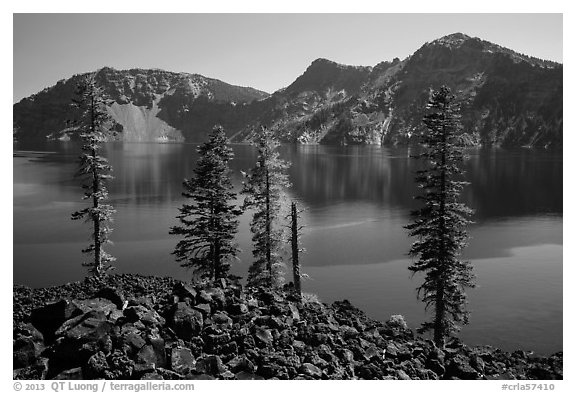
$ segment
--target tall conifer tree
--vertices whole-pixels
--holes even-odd
[[[200,156],[194,171],[195,176],[183,183],[185,190],[182,194],[191,201],[185,204],[179,209],[180,213],[178,217],[182,225],[172,227],[169,233],[185,237],[177,245],[173,253],[182,266],[194,269],[195,277],[213,280],[226,277],[230,268],[230,260],[236,258],[239,251],[238,245],[233,241],[238,227],[238,216],[242,213],[233,202],[236,198],[231,181],[229,163],[233,158],[234,154],[229,146],[224,130],[221,126],[215,126],[207,142],[201,145],[197,150]]]
[[[96,74],[90,74],[79,82],[77,90],[77,97],[73,101],[73,105],[79,109],[80,117],[78,123],[80,134],[83,144],[77,176],[83,179],[84,199],[90,200],[91,206],[87,207],[72,214],[72,220],[84,219],[93,224],[92,243],[81,252],[93,255],[93,259],[84,263],[92,275],[101,276],[113,268],[112,263],[116,260],[103,249],[104,245],[110,243],[109,235],[112,231],[110,224],[115,211],[112,205],[105,203],[109,196],[105,183],[113,177],[109,174],[112,170],[106,158],[99,155],[102,145],[112,134],[110,128],[112,121],[106,110],[107,101],[104,96],[102,88],[96,84]]]
[[[295,201],[291,202],[290,223],[290,237],[292,261],[293,275],[294,289],[297,296],[301,298],[302,294],[301,285],[301,278],[304,276],[301,272],[299,254],[305,250],[299,246],[303,226],[299,225],[300,213],[303,211],[298,209]]]
[[[438,347],[443,347],[445,338],[459,330],[459,324],[467,324],[469,313],[465,310],[466,300],[465,288],[475,286],[471,263],[460,259],[461,250],[466,246],[468,237],[466,230],[472,210],[457,201],[466,182],[457,180],[464,172],[460,167],[464,156],[460,141],[461,130],[459,108],[449,88],[444,86],[437,91],[432,92],[423,121],[428,130],[422,137],[423,151],[416,157],[424,161],[424,169],[417,171],[416,181],[423,193],[417,197],[425,206],[412,212],[413,222],[406,226],[410,235],[417,238],[410,248],[410,255],[417,258],[409,268],[414,274],[420,272],[425,273],[424,283],[418,288],[418,296],[426,305],[426,310],[433,305],[434,315],[432,321],[423,324],[419,331],[433,330],[434,340]]]
[[[251,223],[252,240],[254,245],[253,254],[255,260],[249,269],[248,284],[254,286],[260,285],[278,287],[285,281],[283,276],[285,267],[281,253],[285,235],[285,229],[281,221],[283,218],[282,209],[286,207],[283,190],[290,185],[287,174],[288,164],[279,157],[278,148],[280,144],[271,130],[262,126],[260,131],[254,138],[253,142],[258,150],[258,156],[256,164],[246,176],[243,192],[246,196],[244,207],[253,209],[254,213]]]

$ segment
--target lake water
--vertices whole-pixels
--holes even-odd
[[[282,146],[282,157],[291,161],[290,176],[293,186],[287,194],[305,208],[303,246],[308,250],[301,258],[303,269],[312,278],[303,283],[305,292],[316,293],[324,303],[346,298],[376,319],[387,320],[392,314],[403,314],[411,327],[416,328],[426,317],[422,303],[416,300],[415,288],[422,278],[412,277],[407,269],[411,261],[406,255],[411,242],[403,228],[409,221],[409,211],[418,205],[412,198],[416,190],[412,177],[417,164],[409,157],[410,149],[375,147]],[[507,350],[524,349],[548,354],[562,349],[562,153],[523,150],[479,150],[470,150],[466,164],[467,178],[471,183],[463,193],[463,200],[476,211],[469,231],[472,237],[464,256],[473,262],[479,287],[469,290],[471,323],[461,331],[462,340],[473,345],[491,344]],[[83,207],[82,190],[73,176],[77,167],[78,145],[64,142],[14,143],[14,282],[36,287],[55,285],[81,279],[85,274],[80,251],[88,241],[91,226],[70,220],[70,213]],[[103,150],[114,168],[115,179],[109,184],[111,202],[117,210],[109,251],[117,258],[116,271],[171,276],[185,280],[191,276],[175,262],[171,252],[179,239],[167,233],[176,223],[177,208],[182,204],[182,179],[191,175],[197,156],[194,144],[110,143]],[[232,272],[245,276],[251,260],[249,213],[241,217],[238,240],[243,250],[240,263],[234,265]],[[247,171],[255,163],[256,153],[250,145],[234,145],[236,157],[232,163],[235,187],[240,190],[241,170]]]

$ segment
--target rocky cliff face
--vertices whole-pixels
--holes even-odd
[[[446,84],[454,90],[462,107],[462,121],[470,143],[487,145],[557,147],[562,145],[563,111],[563,66],[559,64],[530,57],[479,39],[456,33],[425,44],[407,59],[382,62],[373,67],[346,66],[324,59],[315,60],[291,85],[270,95],[250,88],[234,86],[203,76],[155,70],[141,70],[117,71],[106,67],[98,72],[98,78],[114,102],[109,109],[112,116],[121,126],[123,140],[201,140],[215,123],[221,124],[236,141],[246,140],[258,125],[271,126],[285,142],[340,144],[413,144],[423,129],[421,119],[431,89]],[[14,105],[15,137],[61,137],[71,116],[69,103],[79,76],[74,76]]]
[[[346,70],[337,73],[325,69],[316,74],[314,64],[299,79],[308,83],[294,83],[290,92],[291,103],[302,101],[302,97],[315,97],[311,102],[306,102],[299,111],[287,111],[270,121],[270,125],[278,130],[285,140],[335,144],[415,144],[417,134],[423,131],[422,118],[431,87],[436,89],[443,85],[449,86],[457,96],[462,108],[462,122],[472,144],[520,146],[561,146],[563,121],[562,104],[562,65],[529,57],[491,43],[456,33],[426,44],[405,60],[395,59],[391,62],[383,62],[372,68],[362,68],[333,65],[333,69]],[[328,84],[323,75],[337,74]],[[287,90],[274,95],[287,95]]]
[[[108,109],[111,116],[118,124],[120,138],[126,141],[183,140],[201,139],[205,132],[217,123],[230,125],[227,114],[237,106],[245,105],[254,100],[265,98],[269,94],[247,87],[233,86],[218,80],[194,74],[168,72],[161,70],[148,70],[136,69],[121,71],[110,68],[103,68],[97,72],[97,79],[112,102]],[[21,101],[14,105],[14,120],[17,138],[30,138],[39,137],[60,138],[73,132],[67,125],[76,115],[70,104],[77,84],[82,75],[76,75]]]

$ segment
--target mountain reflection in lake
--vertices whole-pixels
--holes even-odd
[[[325,302],[347,298],[375,318],[386,319],[392,314],[403,314],[414,329],[424,319],[423,304],[414,299],[419,277],[409,278],[407,252],[411,241],[403,228],[409,221],[409,211],[418,205],[412,197],[417,191],[412,177],[419,164],[408,156],[416,152],[406,148],[302,146],[282,146],[282,157],[292,162],[289,172],[293,186],[287,192],[305,208],[303,245],[308,251],[302,257],[303,268],[313,279],[304,282],[304,290],[316,293]],[[470,231],[472,238],[465,254],[475,265],[479,287],[470,291],[471,325],[463,329],[462,338],[471,344],[493,344],[509,350],[523,348],[549,354],[562,348],[562,153],[515,150],[469,150],[466,179],[471,182],[463,194],[463,200],[476,211]],[[73,143],[14,143],[14,283],[36,286],[54,285],[80,279],[85,275],[80,251],[87,241],[91,229],[69,219],[70,214],[83,205],[79,183],[74,178],[79,147]],[[177,209],[182,203],[182,179],[191,176],[197,157],[195,144],[110,143],[106,145],[105,153],[113,167],[115,179],[109,185],[111,202],[117,209],[110,253],[118,258],[116,271],[175,276],[182,279],[189,277],[170,254],[178,239],[168,234],[169,227],[176,224]],[[236,190],[240,190],[242,178],[240,170],[248,171],[255,161],[257,152],[249,145],[234,145],[236,157],[232,164]],[[234,265],[232,272],[245,276],[251,260],[249,213],[242,216],[238,240],[243,250],[241,263]]]

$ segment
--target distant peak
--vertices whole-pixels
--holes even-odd
[[[331,66],[336,67],[338,66],[342,67],[346,67],[333,61],[332,61],[325,58],[317,58],[310,64],[309,68],[313,67],[326,66]]]
[[[465,34],[460,32],[456,32],[442,37],[444,39],[464,40],[470,39],[471,37]]]
[[[366,70],[370,70],[372,67],[350,65],[338,63],[334,61],[324,58],[318,58],[312,62],[308,68],[308,71],[312,69],[323,67],[331,67],[341,69],[347,69]]]
[[[433,41],[433,44],[438,44],[446,46],[457,47],[461,45],[465,42],[471,39],[471,37],[465,34],[458,32],[457,32],[442,37]]]

